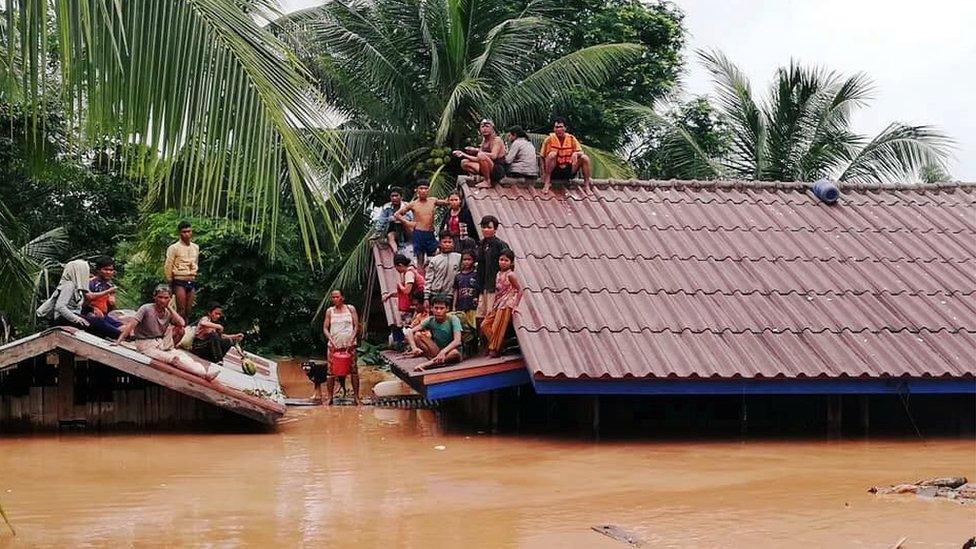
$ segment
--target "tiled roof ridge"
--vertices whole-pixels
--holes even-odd
[[[876,328],[862,327],[856,329],[851,327],[833,328],[826,327],[814,328],[807,327],[800,329],[785,327],[780,329],[765,327],[761,329],[752,328],[736,329],[726,326],[719,328],[705,328],[697,329],[688,327],[676,329],[667,326],[656,330],[646,326],[639,328],[628,327],[617,329],[613,329],[606,325],[598,327],[585,326],[574,329],[564,326],[554,329],[543,325],[533,330],[521,324],[515,329],[531,333],[545,332],[550,333],[570,333],[575,334],[586,332],[593,334],[606,333],[628,333],[637,334],[644,333],[655,334],[668,333],[677,335],[686,333],[697,334],[750,334],[754,335],[769,334],[782,334],[786,333],[795,335],[828,333],[835,334],[854,334],[909,333],[921,335],[945,333],[950,334],[957,334],[962,333],[976,335],[976,331],[964,328],[941,327],[937,329],[932,329],[927,327],[913,328],[907,327],[893,328],[885,326]]]
[[[571,289],[567,287],[556,288],[548,287],[539,289],[527,285],[523,290],[528,293],[564,293],[579,294],[583,293],[594,294],[604,293],[614,295],[624,294],[631,295],[643,294],[652,295],[666,294],[671,295],[702,296],[700,295],[745,296],[759,295],[764,296],[789,296],[793,295],[815,297],[833,297],[870,295],[881,296],[933,297],[938,296],[953,297],[960,296],[965,297],[976,296],[976,290],[965,291],[955,290],[918,291],[905,289],[893,291],[886,289],[878,291],[845,289],[840,291],[834,290],[820,291],[792,289],[785,291],[776,289],[767,291],[759,290],[708,290],[698,289],[691,291],[684,289],[674,290],[641,288],[636,290],[623,289],[619,290],[614,290],[604,287],[597,289],[586,287]]]
[[[847,262],[858,263],[880,263],[961,264],[970,262],[973,258],[949,258],[941,257],[921,258],[904,256],[892,257],[819,256],[810,254],[790,256],[781,255],[773,256],[747,256],[743,255],[735,256],[730,255],[718,256],[711,254],[703,256],[694,255],[680,256],[676,254],[667,255],[658,253],[649,255],[639,253],[631,255],[620,253],[616,255],[610,255],[605,253],[595,254],[584,252],[575,255],[569,252],[564,252],[558,255],[550,252],[542,253],[529,252],[524,254],[516,253],[516,257],[520,259],[529,258],[537,259],[570,260],[588,259],[597,260],[605,259],[610,260],[640,260],[720,262],[729,261],[804,263],[843,263]]]
[[[632,196],[627,198],[598,196],[594,200],[603,203],[636,204],[678,204],[682,205],[699,204],[754,204],[770,206],[781,205],[810,205],[810,195],[797,194],[795,199],[789,195],[777,194],[765,199],[761,196],[738,195],[739,197],[706,194],[690,197],[686,196],[672,197],[665,196],[653,197],[642,197]],[[976,202],[976,195],[973,202],[965,202],[938,200],[934,198],[944,193],[926,193],[918,192],[910,196],[926,196],[925,200],[894,195],[882,195],[872,196],[868,201],[866,192],[855,195],[842,195],[842,203],[856,206],[881,204],[887,206],[919,206],[962,207],[971,208]],[[553,193],[547,196],[538,193],[528,196],[522,195],[514,196],[494,194],[473,194],[468,196],[474,200],[521,202],[552,202],[561,203],[567,200]],[[584,199],[570,196],[568,200],[584,201]]]
[[[728,189],[750,189],[806,192],[812,188],[813,182],[752,181],[742,180],[680,180],[592,179],[591,184],[600,187],[624,187],[669,188],[703,190]],[[877,191],[910,191],[917,192],[953,190],[973,191],[976,187],[976,182],[943,182],[927,184],[903,183],[866,183],[864,182],[834,182],[844,191],[872,192]],[[506,186],[524,184],[528,181],[520,178],[503,178],[499,183]],[[459,183],[471,185],[480,181],[480,177],[459,176]]]
[[[644,225],[640,224],[606,223],[595,224],[587,223],[565,223],[559,224],[551,222],[545,223],[533,222],[525,224],[516,221],[509,224],[510,227],[529,229],[570,229],[635,231],[642,230],[726,232],[807,232],[816,234],[827,233],[876,234],[885,234],[906,233],[922,235],[934,232],[943,235],[955,235],[975,232],[966,228],[952,229],[942,229],[935,227],[928,227],[923,229],[903,226],[891,228],[887,227],[867,227],[863,228],[845,227],[821,227],[799,226],[780,227],[774,226],[760,227],[752,225],[743,225],[739,224],[728,226],[721,224],[691,226],[672,223],[666,225],[652,224]]]
[[[871,375],[867,373],[856,375],[850,375],[846,373],[832,374],[825,372],[812,376],[802,372],[788,374],[780,373],[773,376],[765,376],[760,371],[748,376],[738,372],[731,375],[723,375],[717,372],[710,375],[701,375],[694,373],[687,375],[682,375],[672,372],[665,376],[650,375],[636,376],[630,373],[617,377],[606,371],[600,376],[591,376],[584,373],[577,377],[570,377],[563,373],[552,376],[545,376],[540,369],[534,368],[532,374],[538,379],[567,380],[584,380],[588,379],[605,380],[650,379],[664,380],[693,379],[708,380],[767,379],[771,380],[782,379],[887,379],[895,380],[914,378],[954,378],[973,379],[976,374],[968,373],[961,375],[946,373],[935,375],[929,372],[911,373],[905,373],[898,375],[883,373],[879,375]]]

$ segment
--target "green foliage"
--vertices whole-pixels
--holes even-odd
[[[357,366],[373,366],[382,367],[385,363],[379,353],[386,348],[386,345],[380,345],[371,343],[363,339],[357,348]]]
[[[30,119],[30,135],[41,141],[49,136],[43,121],[52,103],[63,107],[67,140],[81,143],[80,149],[106,146],[116,148],[128,172],[149,180],[151,197],[165,205],[177,204],[213,215],[247,216],[256,231],[274,234],[283,198],[289,198],[306,253],[311,258],[318,245],[318,224],[330,230],[341,213],[326,202],[334,191],[334,169],[342,164],[342,150],[330,132],[308,130],[330,127],[323,100],[293,53],[260,23],[277,17],[277,3],[272,0],[89,0],[78,2],[11,0],[3,3],[0,15],[0,100],[23,105]],[[54,88],[58,101],[48,95]]]
[[[112,254],[120,241],[134,234],[140,203],[145,193],[145,186],[140,182],[120,176],[117,171],[121,166],[105,155],[86,150],[84,154],[69,149],[64,138],[65,122],[59,115],[59,109],[52,104],[45,125],[45,141],[40,144],[30,137],[29,120],[22,108],[0,101],[0,200],[15,216],[28,234],[36,235],[61,227],[66,231],[68,258]]]
[[[224,306],[225,323],[229,332],[246,332],[244,347],[258,352],[285,353],[310,353],[322,348],[320,328],[312,323],[321,295],[326,289],[324,272],[310,267],[303,254],[294,220],[283,216],[279,223],[280,234],[277,253],[273,257],[250,236],[250,228],[225,221],[183,215],[174,209],[147,216],[140,227],[138,239],[126,244],[123,254],[131,258],[119,283],[123,290],[119,300],[124,306],[133,307],[148,301],[153,287],[163,281],[162,268],[166,248],[176,240],[176,226],[183,219],[192,222],[195,241],[201,248],[199,284],[194,315],[188,321],[195,322],[203,313],[203,306],[214,300]]]
[[[619,103],[629,101],[648,104],[668,93],[676,84],[683,62],[681,51],[684,46],[683,12],[671,2],[661,1],[642,2],[638,0],[570,0],[559,12],[562,23],[555,25],[547,39],[552,45],[551,55],[561,55],[566,52],[603,43],[633,43],[643,47],[640,56],[611,81],[595,86],[574,88],[553,108],[553,115],[566,116],[573,132],[585,143],[605,150],[616,151],[624,145],[632,128],[628,117],[622,116],[615,108]],[[539,129],[548,129],[548,121],[542,120]]]
[[[689,159],[683,156],[684,136],[689,135],[701,148],[706,156],[712,158],[725,156],[729,149],[731,136],[726,123],[705,98],[699,97],[673,108],[662,116],[662,123],[650,126],[630,156],[630,160],[635,167],[639,178],[646,179],[685,179],[690,180],[707,178],[713,175],[708,164],[698,161],[696,156]]]

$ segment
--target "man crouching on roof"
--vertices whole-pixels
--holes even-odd
[[[462,338],[462,329],[459,319],[454,315],[448,315],[450,299],[443,295],[437,295],[431,301],[431,316],[426,319],[414,330],[405,333],[410,347],[409,355],[414,357],[425,356],[428,360],[416,366],[415,371],[421,371],[432,366],[456,363],[462,360],[461,348]],[[416,333],[423,330],[430,330],[430,336]]]
[[[153,292],[153,302],[142,305],[124,327],[116,343],[123,344],[131,335],[134,339],[134,346],[137,351],[147,356],[208,380],[212,380],[220,374],[219,370],[211,370],[175,347],[175,342],[181,340],[185,325],[185,320],[168,306],[172,297],[169,285],[158,285]]]

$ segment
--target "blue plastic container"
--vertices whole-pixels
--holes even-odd
[[[823,202],[827,204],[834,204],[838,199],[840,195],[840,191],[837,184],[827,179],[821,179],[814,183],[812,189],[813,194],[819,198]]]

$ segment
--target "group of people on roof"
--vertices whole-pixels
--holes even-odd
[[[65,264],[58,285],[50,296],[36,311],[37,316],[47,320],[51,325],[77,328],[121,345],[126,345],[150,357],[208,380],[214,379],[220,373],[209,364],[220,362],[231,348],[243,338],[243,334],[226,334],[220,321],[224,312],[219,303],[208,303],[204,313],[191,328],[192,336],[185,338],[187,325],[185,319],[193,307],[199,266],[199,246],[192,241],[192,227],[187,221],[178,225],[179,240],[168,247],[164,263],[164,275],[167,281],[154,287],[152,302],[144,304],[134,311],[120,311],[116,305],[117,288],[113,282],[116,273],[114,260],[106,255],[95,258],[92,266],[86,259],[76,259]],[[194,360],[181,347],[187,349],[202,360]]]
[[[429,198],[429,181],[421,179],[416,183],[414,200],[404,203],[401,189],[395,188],[390,191],[390,202],[382,208],[375,227],[377,236],[384,238],[394,253],[393,265],[398,275],[397,287],[383,295],[383,301],[396,299],[399,321],[393,332],[394,343],[400,347],[406,346],[408,355],[427,358],[415,368],[419,370],[456,363],[479,352],[479,333],[483,339],[483,351],[491,357],[501,354],[506,333],[522,297],[522,289],[515,274],[515,255],[507,243],[495,236],[500,223],[494,215],[486,215],[480,221],[481,235],[477,232],[470,213],[463,204],[460,190],[451,192],[446,200]],[[443,209],[436,239],[433,230],[437,208]]]
[[[453,155],[460,159],[460,168],[465,173],[480,176],[482,180],[476,187],[487,188],[505,177],[532,179],[540,178],[543,185],[542,193],[549,194],[552,180],[570,180],[582,173],[584,193],[590,194],[590,159],[583,151],[580,142],[571,134],[567,132],[567,121],[559,116],[554,120],[553,131],[543,140],[538,156],[534,145],[525,130],[518,126],[511,127],[506,134],[508,147],[497,133],[493,121],[486,118],[479,122],[479,133],[482,140],[480,146],[453,151]]]

